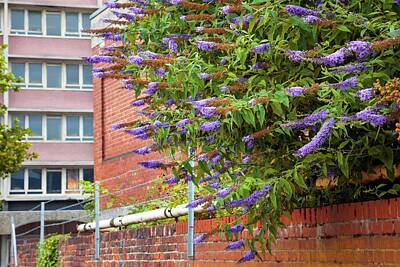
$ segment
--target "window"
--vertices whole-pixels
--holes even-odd
[[[66,15],[66,24],[65,22],[66,28],[66,36],[79,36],[79,13],[71,13],[67,12]]]
[[[25,77],[25,63],[11,63],[11,70],[13,74],[16,78],[21,78],[23,83],[23,81]]]
[[[61,88],[61,65],[57,64],[47,64],[47,88]]]
[[[79,78],[79,64],[66,64],[66,88],[78,88],[80,87]]]
[[[41,194],[42,192],[42,170],[40,169],[28,169],[28,194]]]
[[[37,34],[41,35],[42,33],[42,16],[41,11],[28,11],[28,34],[34,35]]]
[[[21,33],[25,33],[25,19],[24,10],[11,10],[11,33],[17,33],[15,34]]]
[[[90,29],[91,25],[90,20],[90,14],[88,13],[83,13],[82,16],[82,29]]]
[[[66,117],[67,127],[66,139],[67,141],[80,140],[80,116],[76,116],[76,115],[74,116],[68,116]]]
[[[42,80],[42,64],[40,63],[30,63],[28,64],[29,68],[29,86],[32,87],[43,87]]]
[[[93,168],[84,168],[83,171],[83,180],[85,181],[94,182],[94,173]]]
[[[83,116],[83,140],[85,141],[89,141],[93,140],[93,117],[88,115],[86,116],[87,115]]]
[[[11,125],[12,127],[19,126],[23,128],[25,128],[25,115],[19,114],[18,115],[14,115],[10,118],[12,118]]]
[[[27,116],[29,121],[28,125],[31,132],[31,136],[28,138],[31,140],[41,140],[43,139],[42,135],[42,116],[40,115],[30,115],[28,116]]]
[[[57,169],[57,170],[52,169],[48,169],[47,171],[46,180],[46,193],[49,194],[58,194],[62,193],[62,189],[61,191],[62,185],[62,171]]]
[[[47,12],[46,15],[47,34],[47,35],[54,36],[61,36],[61,13],[57,12]]]
[[[93,87],[92,82],[92,66],[90,65],[83,65],[83,88],[91,88]]]
[[[23,192],[25,188],[24,174],[24,170],[23,169],[21,170],[16,172],[12,174],[11,173],[11,178],[10,189],[13,191],[17,191],[16,194],[20,193],[24,193]]]
[[[52,117],[47,117],[47,140],[61,140],[62,136],[61,135],[61,116],[50,116]]]
[[[66,172],[66,193],[79,191],[79,179],[80,181],[79,174],[79,169],[67,169]]]

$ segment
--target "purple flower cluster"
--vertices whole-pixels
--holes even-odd
[[[318,58],[314,58],[311,60],[319,64],[323,64],[324,65],[333,67],[341,64],[344,63],[349,54],[349,50],[346,48],[342,48],[329,55],[322,57]]]
[[[165,75],[166,72],[164,68],[158,68],[154,70],[154,72],[156,75],[161,77]]]
[[[146,160],[148,161],[143,161],[139,162],[140,165],[145,168],[154,169],[163,167],[164,165],[161,161],[155,160]]]
[[[347,43],[346,47],[351,51],[356,54],[357,59],[360,60],[364,58],[370,54],[372,52],[371,43],[363,41],[352,41],[348,43]]]
[[[203,204],[208,196],[206,196],[198,198],[191,202],[186,206],[189,208],[195,208],[200,205]]]
[[[214,195],[218,198],[222,198],[227,196],[228,195],[229,195],[233,188],[233,186],[228,186],[230,187],[227,187],[221,190]]]
[[[199,235],[194,238],[194,244],[198,244],[204,241],[206,238],[207,237],[206,234],[201,234]]]
[[[225,205],[228,207],[250,206],[254,205],[257,201],[261,199],[271,188],[269,185],[265,185],[263,188],[257,191],[255,191],[251,194],[245,198],[240,199],[236,200],[230,200],[225,202]]]
[[[268,43],[265,43],[258,45],[254,47],[251,51],[254,53],[259,54],[264,52],[270,49],[270,45]]]
[[[286,89],[287,93],[292,96],[299,96],[303,94],[306,89],[306,87],[291,87]]]
[[[218,121],[214,121],[210,122],[205,122],[201,124],[200,125],[200,130],[205,131],[203,132],[218,131],[221,126],[221,123]]]
[[[169,185],[177,184],[178,182],[177,178],[174,176],[172,177],[171,177],[165,180],[165,183]]]
[[[255,258],[256,254],[254,251],[249,251],[247,252],[240,258],[238,262],[240,263],[244,263],[245,262],[250,261]]]
[[[228,5],[223,7],[222,8],[222,13],[226,15],[230,14],[232,11],[230,6]]]
[[[334,118],[329,118],[331,119],[326,120],[318,132],[312,139],[309,143],[300,148],[296,153],[298,157],[303,157],[311,153],[318,148],[324,144],[325,142],[330,136],[332,132],[332,127],[334,126],[335,122]]]
[[[300,6],[292,5],[286,5],[286,12],[293,15],[301,17],[313,15],[311,16],[318,16],[320,15],[320,11],[313,10],[305,8]]]
[[[84,58],[86,62],[90,64],[105,63],[112,63],[114,62],[114,58],[110,56],[95,55],[95,56],[86,57]]]
[[[129,59],[130,63],[137,65],[141,65],[144,61],[144,58],[143,58],[139,56],[131,56]]]
[[[366,101],[376,96],[376,93],[374,88],[365,88],[367,89],[362,89],[356,92],[356,96],[362,101]]]
[[[251,149],[253,148],[255,144],[255,140],[254,137],[250,136],[252,135],[246,135],[248,136],[244,136],[242,139],[243,143],[244,142],[247,149]]]
[[[119,6],[117,2],[113,1],[109,1],[105,3],[105,5],[107,8],[114,9],[119,8]]]
[[[206,118],[210,118],[216,115],[216,107],[201,107],[199,110],[201,115],[205,117]]]
[[[350,88],[356,88],[358,83],[357,77],[352,77],[345,80],[335,84],[332,84],[332,86],[343,91],[344,91]]]
[[[243,231],[244,229],[244,227],[242,223],[238,223],[240,224],[237,224],[233,226],[229,229],[229,232],[234,233],[239,233]]]
[[[308,128],[314,125],[318,122],[326,120],[328,113],[329,112],[325,110],[321,110],[317,112],[307,116],[299,120],[287,123],[282,125],[282,127],[290,129],[303,129]]]
[[[303,61],[304,57],[305,57],[307,52],[305,51],[290,50],[286,50],[286,53],[289,59],[294,62],[297,63]]]
[[[367,70],[365,63],[360,63],[356,64],[349,64],[338,68],[330,72],[333,74],[345,72],[343,73],[349,73],[349,74],[353,73],[357,71],[363,71]]]
[[[244,242],[243,239],[240,239],[240,240],[233,242],[232,242],[229,244],[228,245],[226,248],[226,250],[233,250],[238,249],[244,246]]]
[[[133,102],[132,101],[132,106],[136,106],[135,107],[144,105],[145,104],[145,100],[144,99],[140,99],[138,100],[137,100]]]
[[[138,155],[143,155],[147,154],[151,152],[151,148],[150,146],[146,146],[144,147],[143,147],[133,150],[133,153],[140,154]]]
[[[122,39],[122,35],[119,33],[115,33],[115,34],[111,32],[107,32],[105,33],[101,33],[103,34],[99,35],[107,40],[117,41],[121,41]]]
[[[243,24],[247,24],[251,21],[250,20],[254,18],[254,16],[250,14],[249,14],[242,16],[242,22]],[[240,22],[240,16],[236,17],[235,17],[230,20],[233,24],[239,24]]]
[[[215,42],[205,41],[198,41],[196,42],[198,49],[206,51],[210,51],[214,49],[215,49],[217,44]]]
[[[310,24],[314,24],[319,22],[323,20],[317,16],[311,15],[307,15],[309,16],[305,16],[303,19],[306,23]]]
[[[116,130],[121,129],[124,127],[123,124],[112,124],[112,128],[111,126],[112,130]]]
[[[387,119],[384,115],[377,114],[377,110],[372,108],[367,108],[355,114],[354,117],[358,120],[369,123],[375,126],[380,126],[386,123]]]
[[[199,76],[200,78],[206,80],[210,78],[210,74],[206,73],[200,73]]]

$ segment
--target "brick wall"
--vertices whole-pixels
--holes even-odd
[[[280,229],[278,242],[273,247],[273,254],[264,256],[264,263],[258,260],[244,266],[357,266],[399,266],[400,258],[400,198],[396,199],[337,205],[312,209],[298,209],[293,212],[291,218],[286,220],[287,228]],[[180,222],[176,224],[128,230],[102,234],[101,252],[102,258],[101,266],[190,266],[186,260],[186,222]],[[211,238],[195,247],[195,260],[191,266],[232,266],[244,251],[229,251],[224,250],[228,242],[213,235]],[[92,266],[94,249],[93,235],[70,238],[60,244],[60,255],[64,266]],[[210,231],[217,223],[216,219],[196,221],[195,230],[197,234]],[[20,259],[31,258],[32,263],[34,254],[27,249],[22,249],[21,245],[31,247],[30,242],[19,243]],[[225,223],[229,223],[229,219],[225,217]],[[27,264],[22,266],[35,266]]]

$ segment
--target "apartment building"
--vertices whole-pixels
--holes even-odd
[[[36,160],[24,162],[22,169],[1,182],[1,200],[3,200],[3,210],[12,211],[30,209],[42,201],[54,200],[47,205],[49,209],[55,209],[82,199],[79,180],[93,180],[93,109],[92,90],[93,92],[91,66],[84,63],[82,57],[91,55],[91,43],[90,36],[81,30],[90,27],[90,16],[103,2],[96,0],[70,0],[66,1],[56,0],[10,0],[1,2],[1,43],[8,45],[6,53],[9,69],[15,76],[20,77],[20,91],[3,94],[0,101],[8,107],[8,111],[4,118],[4,123],[11,125],[17,123],[31,130],[32,134],[25,138],[32,143],[31,150],[40,154]]]

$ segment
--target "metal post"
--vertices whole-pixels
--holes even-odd
[[[16,239],[15,226],[14,217],[11,217],[11,235],[12,249],[12,253],[14,261],[14,265],[17,266],[18,266],[18,257],[17,248]]]
[[[188,227],[187,248],[187,255],[189,260],[193,260],[194,258],[194,209],[189,207],[188,212]],[[194,185],[192,180],[191,179],[188,183],[188,203],[191,203],[194,199]],[[192,161],[191,160],[190,164],[193,168],[194,166],[194,162]],[[191,148],[189,148],[189,157],[191,156],[192,152],[191,153]]]
[[[41,202],[41,206],[40,221],[40,251],[40,255],[42,255],[43,248],[44,236],[44,225],[45,219],[44,221],[45,207],[45,202]]]
[[[99,225],[100,207],[99,188],[99,184],[97,181],[95,184],[95,221],[96,225],[95,232],[95,260],[98,261],[100,260],[100,232]]]

